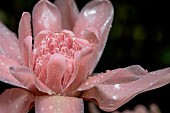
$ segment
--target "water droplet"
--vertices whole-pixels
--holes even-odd
[[[19,105],[16,105],[15,108],[18,109]]]
[[[59,99],[57,102],[58,103],[60,103]]]
[[[41,108],[41,111],[44,111],[44,108]]]
[[[121,84],[116,84],[115,83],[114,88],[118,90],[121,88],[120,85]]]
[[[89,82],[85,82],[85,85],[89,85]]]
[[[13,102],[10,100],[12,99],[8,100],[8,104],[9,103]]]
[[[49,108],[49,109],[53,110],[51,109],[54,109],[54,106],[50,105]]]
[[[4,66],[4,63],[2,61],[1,65]]]
[[[118,96],[113,96],[111,97],[115,100],[117,100]]]
[[[61,111],[60,107],[59,109],[58,107],[58,111]]]

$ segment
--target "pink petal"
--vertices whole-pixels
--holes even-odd
[[[142,76],[147,74],[147,71],[146,71],[141,67],[138,65],[132,65],[134,66],[130,66],[125,68],[116,69],[111,71],[106,71],[106,73],[96,74],[95,75],[90,77],[82,84],[81,84],[77,90],[80,91],[86,90],[96,86],[96,85],[103,84],[111,85],[114,84],[119,84],[128,83],[136,80],[142,77]]]
[[[25,86],[25,88],[31,91],[35,92],[36,90],[35,84],[34,75],[31,70],[27,67],[21,66],[12,66],[11,68],[10,66],[10,71],[13,76],[21,83]]]
[[[25,38],[29,35],[32,35],[31,30],[31,17],[30,13],[26,12],[25,11],[22,15],[21,19],[20,19],[18,32],[19,36],[19,43],[20,49],[22,52],[21,48],[22,49],[23,42]]]
[[[17,80],[13,77],[9,71],[10,66],[15,65],[20,65],[18,63],[11,59],[3,55],[0,55],[0,81],[11,84],[16,86],[23,87],[23,85]]]
[[[11,89],[8,89],[0,95],[0,112],[3,113],[28,113],[30,109],[32,106],[33,100],[34,102],[34,98],[33,94],[32,94],[29,92],[23,89],[15,88]]]
[[[55,92],[61,94],[62,92],[62,81],[63,83],[62,79],[65,71],[65,57],[63,55],[56,53],[52,55],[47,65],[47,74],[46,85],[50,88]]]
[[[35,102],[35,112],[38,113],[84,113],[84,109],[83,100],[78,98],[72,97],[56,96],[38,96],[40,97],[36,97]]]
[[[90,54],[92,50],[90,49],[92,48],[86,47],[80,52],[77,52],[75,55],[74,61],[73,65],[74,69],[73,73],[70,79],[68,84],[67,85],[65,89],[66,89],[65,92],[68,95],[72,96],[75,94],[73,93],[77,93],[75,91],[82,82],[86,80],[87,76],[88,76],[87,63],[90,63],[88,62],[87,62],[89,58],[89,52]]]
[[[10,76],[14,77],[13,76],[19,81],[23,84],[22,87],[34,92],[35,94],[39,94],[39,91],[38,93],[37,89],[42,92],[45,93],[50,94],[48,95],[56,94],[44,84],[37,78],[36,77],[32,70],[31,71],[28,67],[20,66],[13,66],[11,67],[10,68],[10,72],[13,74]]]
[[[21,56],[22,54],[23,64],[26,66],[30,66],[30,56],[32,53],[32,36],[27,36],[24,40],[23,42]]]
[[[61,16],[59,11],[57,7],[53,4],[47,0],[41,0],[34,6],[33,13],[33,25],[34,37],[42,30],[49,30],[55,32],[59,31],[60,30],[62,25],[61,24],[62,20],[61,22]]]
[[[62,17],[62,29],[72,30],[74,26],[77,19],[78,15],[79,12],[76,4],[74,0],[55,0],[54,4],[58,7],[61,13]]]
[[[19,62],[21,60],[20,57],[20,53],[19,49],[18,42],[16,35],[7,28],[4,24],[0,22],[0,54],[3,55],[7,56]]]
[[[113,17],[113,7],[110,1],[108,0],[94,0],[90,2],[89,2],[82,10],[75,25],[74,29],[73,29],[76,36],[78,37],[82,37],[86,39],[86,37],[89,37],[89,33],[86,33],[87,30],[91,32],[93,32],[91,36],[91,38],[87,38],[87,40],[92,39],[95,41],[96,40],[98,40],[99,44],[100,45],[95,45],[94,48],[93,56],[91,61],[89,61],[90,63],[90,71],[89,73],[91,74],[100,58],[106,43],[109,31],[112,23]]]
[[[43,39],[45,38],[48,33],[49,33],[51,32],[47,30],[43,30],[39,32],[34,40],[34,48],[37,48],[42,40]]]
[[[100,84],[95,87],[84,92],[82,95],[83,98],[92,99],[96,100],[96,101],[100,108],[106,111],[112,111],[124,104],[135,96],[143,92],[156,88],[158,88],[169,83],[170,81],[170,68],[166,68],[166,69],[159,70],[157,71],[151,72],[144,76],[141,76],[141,78],[131,82],[130,83],[116,84],[113,83],[113,85],[109,84]]]

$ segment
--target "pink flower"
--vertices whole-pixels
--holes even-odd
[[[94,0],[90,2],[79,12],[75,3],[74,0],[56,0],[54,4],[51,3],[47,0],[40,0],[34,7],[32,15],[32,19],[33,35],[31,28],[31,17],[28,12],[24,12],[19,23],[19,40],[17,40],[16,36],[1,23],[0,24],[0,81],[8,83],[20,87],[6,90],[0,97],[0,111],[3,113],[27,113],[32,106],[32,104],[35,100],[35,109],[36,113],[66,113],[70,112],[75,113],[83,113],[83,103],[82,98],[87,99],[94,100],[97,105],[102,109],[106,111],[113,111],[138,94],[146,91],[160,87],[169,83],[170,81],[170,68],[160,70],[149,73],[139,66],[137,65],[127,67],[101,73],[92,74],[93,71],[99,60],[104,48],[112,22],[113,16],[113,8],[111,3],[107,0]]]

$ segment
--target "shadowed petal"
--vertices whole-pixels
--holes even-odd
[[[25,86],[25,88],[29,90],[34,92],[35,91],[36,91],[35,83],[34,79],[34,75],[31,70],[27,67],[21,66],[11,66],[10,69],[11,74],[20,82]]]
[[[74,0],[55,0],[54,4],[58,7],[61,13],[62,17],[62,29],[72,30],[74,26],[77,19],[78,15],[79,12],[76,4]]]
[[[23,42],[21,56],[22,54],[23,64],[26,66],[30,66],[30,57],[32,56],[30,56],[32,53],[32,36],[27,36],[24,40]]]
[[[110,1],[108,0],[94,0],[90,2],[89,2],[81,11],[74,28],[73,30],[75,34],[77,37],[81,37],[87,39],[87,40],[91,39],[94,40],[90,42],[92,42],[97,40],[98,44],[94,46],[94,51],[91,59],[93,60],[89,61],[90,65],[90,70],[89,74],[91,74],[100,58],[106,43],[109,31],[110,31],[111,24],[113,19],[113,7]],[[90,35],[88,34],[90,33],[91,35],[91,38],[89,38]],[[87,33],[86,31],[87,31],[88,29],[89,33]]]
[[[10,71],[12,75],[10,75],[11,77],[11,79],[15,77],[15,79],[23,84],[22,87],[30,90],[31,91],[35,92],[33,93],[38,93],[37,90],[37,89],[41,92],[46,93],[50,95],[55,94],[54,92],[45,85],[37,78],[36,77],[34,73],[34,72],[27,67],[21,66],[11,66],[10,69]]]
[[[78,98],[73,97],[57,96],[38,96],[40,97],[36,97],[35,102],[35,112],[38,113],[84,113],[84,109],[83,100]]]
[[[7,56],[13,59],[13,60],[17,60],[16,61],[20,62],[21,59],[20,54],[18,42],[16,35],[12,32],[1,22],[0,23],[0,54],[3,55]]]
[[[24,12],[22,15],[21,19],[20,19],[18,31],[19,37],[19,41],[20,51],[22,51],[22,47],[24,39],[29,35],[32,35],[31,30],[31,16],[28,12]]]
[[[62,89],[62,81],[63,83],[62,79],[65,71],[65,57],[63,55],[56,53],[52,55],[47,65],[47,74],[46,85],[54,91],[54,92],[61,93]]]
[[[147,71],[146,71],[141,67],[138,65],[132,65],[134,66],[125,67],[127,68],[122,68],[110,71],[106,71],[106,73],[95,74],[95,75],[88,78],[84,83],[79,86],[78,91],[81,91],[89,89],[96,86],[96,85],[101,84],[105,84],[109,85],[116,84],[128,83],[136,80],[147,74]]]
[[[112,111],[116,109],[140,93],[153,89],[158,88],[169,83],[170,81],[170,68],[166,68],[166,69],[159,70],[157,71],[151,72],[144,76],[141,76],[141,78],[136,80],[129,83],[120,84],[118,85],[113,83],[113,85],[104,84],[100,84],[93,88],[86,91],[82,94],[82,98],[92,99],[96,100],[96,101],[100,108],[106,111]]]
[[[47,0],[41,0],[34,6],[33,13],[33,25],[34,37],[42,30],[49,30],[55,32],[59,31],[60,28],[61,30],[61,16],[59,11],[57,7],[53,4]]]
[[[88,107],[89,113],[101,113],[97,107],[93,102],[89,102]]]
[[[17,80],[13,77],[9,71],[10,66],[15,65],[20,65],[18,63],[11,59],[6,56],[2,55],[0,55],[0,81],[11,84],[16,86],[23,87],[23,85]]]
[[[3,113],[28,113],[31,107],[32,107],[32,103],[34,100],[34,96],[29,92],[23,89],[15,88],[11,89],[8,89],[0,95],[0,112]]]

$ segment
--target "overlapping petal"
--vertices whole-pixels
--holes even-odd
[[[34,97],[30,92],[20,88],[12,88],[14,89],[9,89],[4,92],[0,95],[0,112],[3,113],[28,113],[28,112],[32,106],[32,102],[34,101]]]
[[[40,0],[34,7],[32,16],[33,20],[33,29],[34,37],[42,30],[49,30],[55,32],[59,31],[60,30],[62,25],[61,23],[62,23],[61,19],[61,15],[57,7],[53,4],[47,0]]]
[[[110,84],[104,83],[106,84],[100,84],[95,87],[90,89],[86,91],[82,94],[82,98],[93,99],[94,99],[97,104],[98,104],[100,108],[106,111],[112,111],[116,109],[131,99],[138,94],[155,88],[158,88],[169,83],[170,81],[170,68],[160,70],[151,72],[144,76],[134,81],[128,83],[118,84]]]
[[[0,55],[0,81],[11,84],[17,86],[23,87],[23,85],[17,80],[13,77],[9,71],[10,66],[15,65],[19,65],[17,62],[11,59],[6,56],[2,55]]]
[[[62,29],[72,30],[76,22],[79,12],[76,4],[74,0],[55,0],[54,4],[57,6],[61,13],[62,17]]]
[[[24,40],[27,36],[32,35],[31,26],[31,16],[28,12],[24,12],[22,15],[21,19],[20,19],[18,31],[19,43],[20,51],[22,51],[22,48]]]
[[[110,71],[111,70],[106,71],[106,73],[101,73],[93,75],[95,76],[90,76],[85,82],[81,84],[77,90],[80,91],[87,90],[100,84],[108,84],[106,85],[118,84],[129,83],[134,81],[138,79],[139,79],[147,74],[147,71],[142,68],[141,66],[137,65],[133,65],[125,68],[121,68]]]
[[[47,65],[47,77],[46,82],[45,84],[51,89],[55,92],[59,93],[60,95],[62,92],[62,87],[63,83],[62,85],[63,80],[62,80],[65,70],[66,66],[65,65],[65,57],[63,55],[55,53],[55,54],[52,55]]]
[[[82,37],[88,40],[89,39],[90,42],[92,42],[96,40],[97,39],[93,37],[94,35],[90,38],[86,38],[89,37],[89,33],[86,33],[87,30],[93,33],[90,34],[94,34],[95,34],[99,42],[99,44],[94,46],[93,45],[94,49],[93,53],[92,58],[89,59],[89,73],[91,74],[100,58],[106,43],[108,35],[111,25],[113,19],[113,15],[114,11],[113,12],[113,7],[110,1],[106,0],[92,0],[94,1],[90,1],[81,11],[76,22],[75,26],[73,30],[76,36],[78,37]]]

